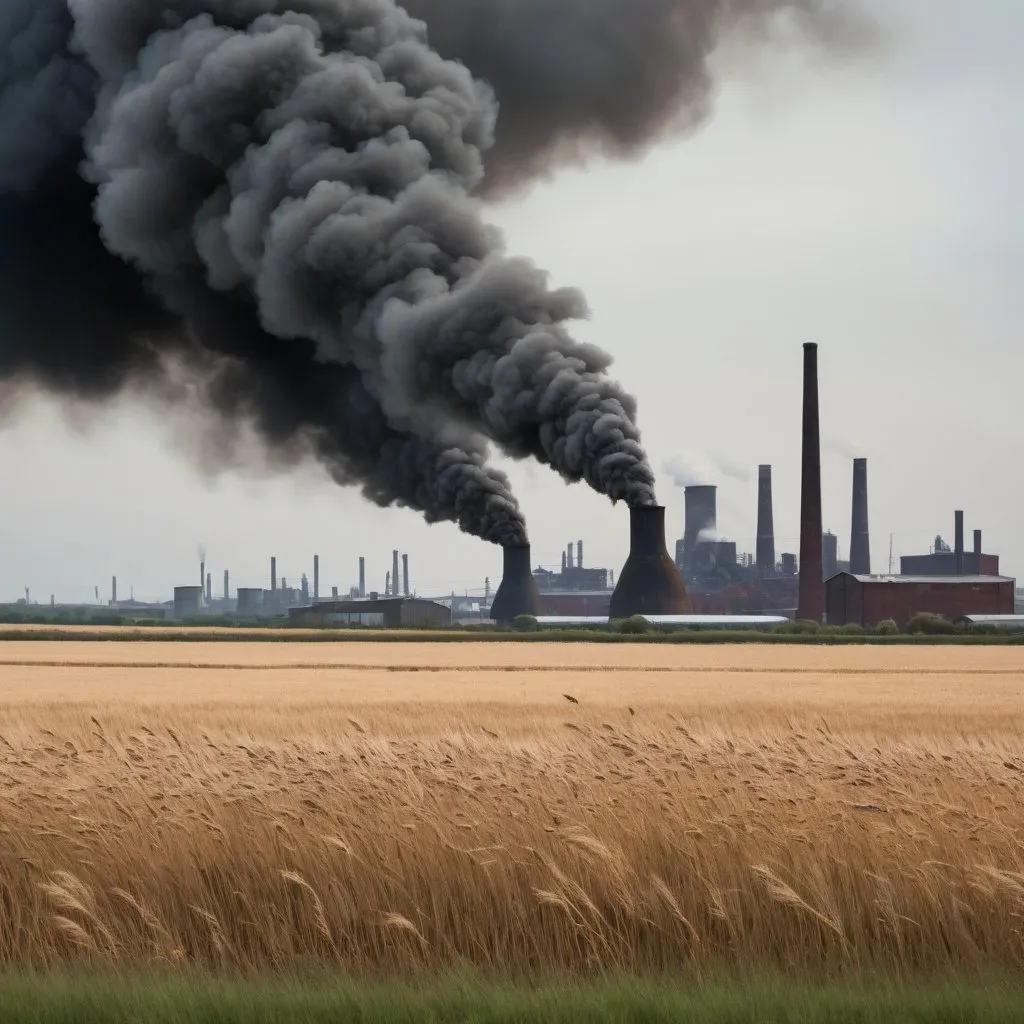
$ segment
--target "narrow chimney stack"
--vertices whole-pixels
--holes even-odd
[[[583,541],[579,540],[577,543],[577,568],[582,569],[583,567]]]
[[[393,552],[393,557],[391,577],[391,597],[397,597],[399,593],[399,552],[396,548]]]
[[[319,578],[320,574],[319,569],[319,555],[314,553],[313,566],[313,600],[314,604],[319,598]]]
[[[208,606],[212,604],[212,573],[207,573],[206,575],[205,586],[206,602]]]
[[[693,485],[685,488],[684,494],[685,510],[685,518],[683,544],[683,561],[684,569],[689,563],[694,551],[700,542],[701,534],[706,531],[715,531],[717,527],[717,487],[710,485]]]
[[[539,616],[540,602],[535,580],[531,570],[531,550],[529,545],[507,547],[503,549],[503,576],[491,606],[491,619],[504,624],[510,623],[520,615]]]
[[[867,460],[863,458],[853,460],[852,520],[850,558],[850,572],[856,575],[871,575],[867,478]]]
[[[822,553],[823,524],[822,519],[820,437],[818,373],[818,346],[814,343],[806,343],[804,347],[801,513],[798,619],[823,623],[825,611]]]
[[[410,597],[409,554],[402,554],[403,572],[403,593],[405,597]]]
[[[365,599],[366,595],[365,562],[365,557],[361,556],[359,558],[359,573],[358,594],[361,599]]]
[[[758,473],[759,482],[756,563],[761,576],[772,575],[776,566],[772,482],[772,465],[760,465]]]
[[[618,583],[612,596],[609,615],[611,619],[622,619],[637,615],[684,615],[690,612],[690,603],[679,571],[667,551],[665,535],[665,508],[660,506],[630,508],[630,553],[618,577]]]
[[[118,598],[117,597],[117,579],[116,575],[112,577],[112,597],[111,604],[115,606],[117,605]]]
[[[977,575],[983,575],[982,556],[982,530],[975,530],[973,536],[974,547],[975,571]]]
[[[567,554],[567,568],[571,571],[574,567],[574,563],[573,546],[571,542],[567,546],[566,556]]]
[[[277,575],[276,556],[272,556],[270,560],[271,584],[271,591],[276,593],[277,587]]]
[[[200,565],[200,589],[201,593],[205,593],[206,579],[205,561],[203,560]]]
[[[964,575],[964,512],[959,510],[955,512],[955,544],[954,548],[955,554],[956,575]]]
[[[230,595],[229,582],[229,570],[225,569],[223,576],[223,598],[226,603],[229,599]]]
[[[567,567],[567,556],[566,551],[562,551],[561,556],[561,569],[564,574]]]

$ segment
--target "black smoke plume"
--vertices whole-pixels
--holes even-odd
[[[881,28],[845,0],[404,0],[403,7],[428,24],[431,44],[446,58],[463,61],[474,75],[493,86],[500,107],[495,144],[486,155],[487,176],[482,187],[490,195],[513,190],[567,163],[580,163],[592,154],[631,159],[666,137],[694,130],[710,116],[717,88],[710,62],[724,41],[737,38],[752,44],[794,40],[841,52],[859,52],[879,41]]]
[[[654,504],[653,475],[640,445],[634,400],[607,376],[609,357],[572,339],[564,324],[587,313],[579,292],[553,289],[530,262],[505,257],[473,194],[536,173],[567,149],[606,139],[632,146],[615,111],[633,104],[637,139],[655,137],[675,116],[690,117],[705,99],[706,58],[729,15],[738,23],[783,5],[806,10],[809,2],[637,2],[655,12],[675,11],[676,39],[693,39],[693,53],[652,48],[646,75],[632,77],[637,43],[594,49],[595,36],[635,28],[631,6],[554,0],[519,4],[505,57],[482,16],[480,36],[468,35],[451,16],[461,5],[425,0],[419,5],[444,45],[491,81],[488,85],[429,47],[424,25],[385,0],[0,0],[0,377],[33,379],[55,390],[97,398],[159,375],[169,356],[201,368],[202,394],[223,416],[253,419],[271,448],[286,449],[301,435],[341,482],[359,482],[375,502],[404,504],[499,543],[522,543],[526,529],[505,477],[486,466],[487,438],[515,457],[533,457],[619,501]],[[559,82],[546,116],[518,60]],[[594,67],[603,65],[624,89],[613,101],[601,90],[581,108]],[[524,35],[531,12],[548,18],[530,50]],[[508,17],[512,5],[483,0],[477,6]],[[670,55],[693,69],[661,68]]]

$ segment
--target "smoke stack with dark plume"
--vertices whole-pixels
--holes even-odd
[[[798,619],[809,620],[821,624],[824,618],[825,608],[822,555],[822,507],[817,344],[809,343],[804,345],[801,516]]]
[[[755,36],[787,12],[820,38],[844,38],[844,22],[818,0],[638,0],[630,5],[606,0],[478,0],[467,18],[468,0],[412,0],[449,61],[430,47],[425,26],[390,0],[161,0],[6,0],[0,25],[0,277],[0,385],[26,380],[77,398],[102,399],[132,385],[167,399],[178,394],[170,368],[188,370],[200,399],[227,423],[251,422],[273,458],[285,465],[312,451],[338,484],[356,484],[378,505],[402,504],[500,545],[526,544],[526,527],[506,477],[487,465],[488,439],[516,458],[532,456],[570,480],[583,480],[614,501],[654,506],[653,474],[641,446],[634,399],[608,377],[609,355],[573,339],[565,324],[588,313],[577,290],[549,288],[546,275],[526,260],[509,258],[473,196],[517,185],[590,148],[631,155],[658,137],[701,121],[713,90],[707,58],[729,35]]]
[[[619,575],[618,582],[611,599],[609,616],[613,619],[622,619],[637,615],[682,615],[690,612],[690,603],[680,573],[669,555],[666,545],[664,506],[630,508],[630,554]]]
[[[763,576],[774,573],[776,566],[772,481],[772,467],[768,465],[760,465],[758,476],[758,509],[756,551],[756,565]]]
[[[871,571],[868,507],[867,472],[867,460],[862,458],[854,459],[853,470],[852,527],[851,532],[850,572],[857,575],[869,575]]]
[[[532,573],[530,545],[505,546],[503,554],[503,573],[502,580],[495,594],[491,607],[491,618],[500,623],[508,624],[521,615],[538,616],[540,611],[540,602],[535,580]]]

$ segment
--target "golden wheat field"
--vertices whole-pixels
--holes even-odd
[[[180,964],[249,972],[323,964],[359,971],[435,969],[461,963],[507,971],[651,971],[720,965],[790,969],[918,971],[1024,966],[1024,649],[731,646],[68,642],[0,644],[0,965],[52,966],[69,961]]]

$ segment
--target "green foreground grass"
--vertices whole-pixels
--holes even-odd
[[[263,1024],[274,1022],[390,1024],[471,1024],[559,1024],[573,1022],[747,1024],[1016,1024],[1024,1018],[1024,987],[1009,982],[951,981],[905,985],[878,980],[832,985],[781,980],[677,983],[634,980],[518,986],[457,977],[418,983],[336,981],[316,984],[281,981],[247,982],[200,979],[186,975],[115,978],[98,975],[0,975],[0,1019],[7,1024]]]

